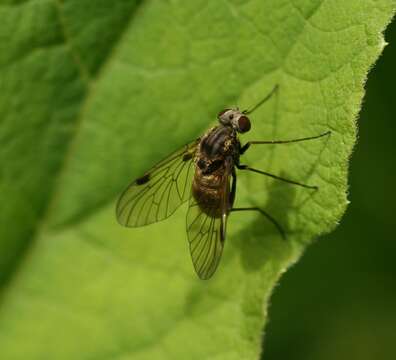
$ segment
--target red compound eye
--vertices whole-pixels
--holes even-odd
[[[242,133],[249,131],[251,127],[251,124],[249,118],[246,116],[243,115],[239,117],[238,122],[239,131]]]

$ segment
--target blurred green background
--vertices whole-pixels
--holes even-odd
[[[272,298],[269,314],[270,318],[265,330],[264,360],[291,359],[295,360],[326,359],[396,359],[396,218],[396,164],[395,160],[396,150],[396,98],[395,94],[396,80],[396,23],[392,22],[385,34],[386,41],[390,43],[369,75],[365,100],[359,122],[359,139],[352,157],[350,176],[349,208],[336,231],[310,246],[301,260],[284,275]]]

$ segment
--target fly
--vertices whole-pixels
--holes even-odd
[[[314,136],[289,140],[250,141],[242,146],[237,135],[248,132],[252,126],[248,115],[269,100],[279,87],[275,86],[273,90],[252,109],[241,111],[237,108],[225,109],[218,114],[218,125],[208,130],[204,135],[179,149],[155,165],[148,171],[129,185],[119,198],[116,208],[117,221],[125,227],[138,227],[154,223],[165,219],[172,215],[181,204],[188,201],[188,210],[186,220],[186,228],[191,256],[195,271],[201,279],[209,279],[217,269],[224,248],[227,220],[230,213],[240,211],[256,211],[263,215],[275,226],[282,237],[286,237],[284,230],[276,220],[264,210],[258,207],[234,207],[237,182],[237,170],[255,172],[290,184],[316,190],[317,186],[308,185],[253,168],[240,162],[240,158],[252,145],[265,144],[285,144],[316,139],[330,135],[330,131]]]

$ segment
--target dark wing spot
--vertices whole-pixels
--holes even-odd
[[[142,185],[146,183],[150,180],[150,174],[145,174],[145,175],[137,179],[136,182],[137,185]]]
[[[188,153],[184,154],[182,159],[184,162],[189,160],[192,159],[193,155],[192,153]]]

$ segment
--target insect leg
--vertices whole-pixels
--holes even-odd
[[[241,170],[247,170],[264,175],[268,176],[273,178],[290,184],[297,185],[302,187],[311,189],[318,190],[318,186],[314,186],[305,184],[292,180],[287,179],[270,173],[252,168],[246,165],[236,164],[237,168]]]
[[[232,170],[231,176],[232,174],[232,183],[230,193],[230,194],[229,202],[231,209],[234,203],[236,192],[237,177],[236,172],[234,167]]]
[[[244,207],[240,208],[234,208],[230,211],[232,212],[243,211],[257,211],[259,212],[267,218],[277,229],[282,237],[282,238],[286,240],[286,235],[281,225],[277,222],[275,218],[272,217],[272,216],[262,209],[258,207]]]
[[[309,140],[317,139],[331,134],[331,130],[321,134],[320,135],[302,138],[287,140],[278,140],[258,141],[250,141],[248,142],[240,148],[240,154],[243,154],[251,145],[260,144],[286,144],[290,143],[301,142]]]

